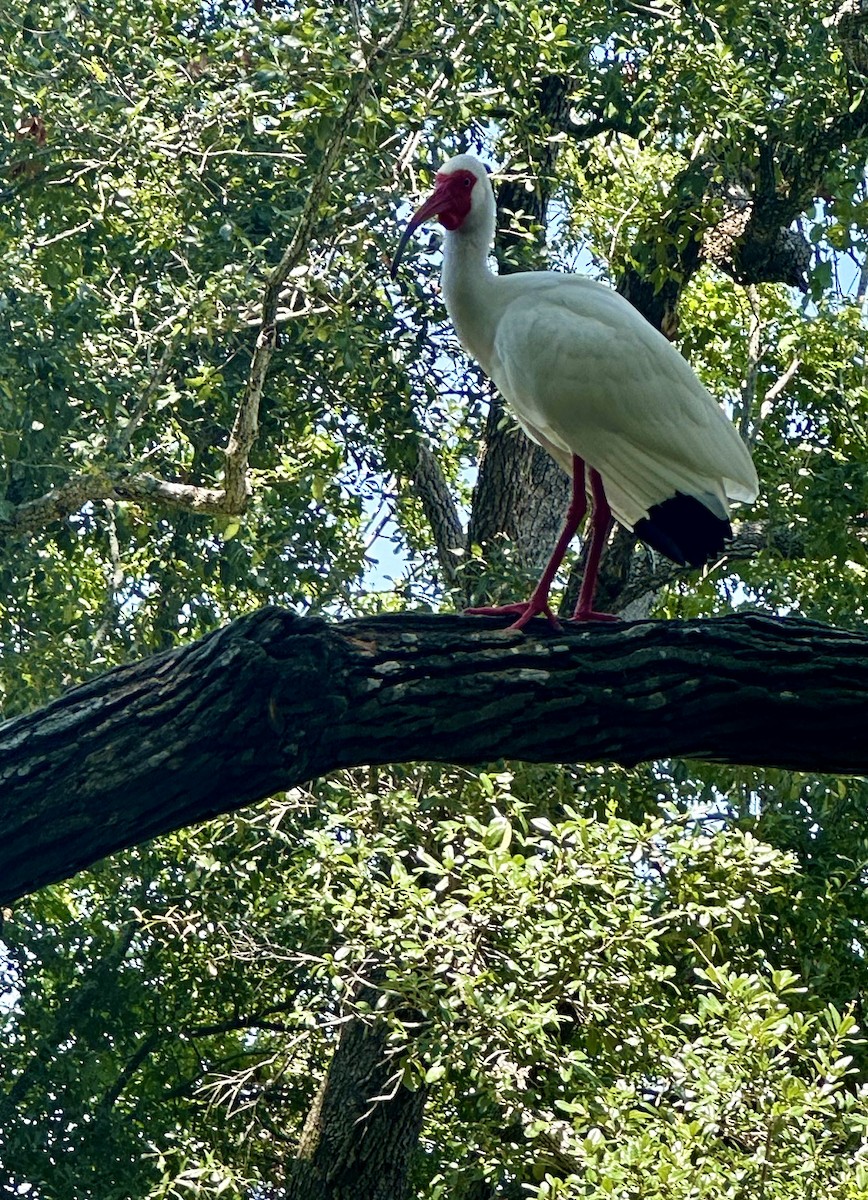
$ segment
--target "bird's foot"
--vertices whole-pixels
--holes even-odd
[[[610,622],[623,620],[617,615],[597,611],[590,609],[584,610],[577,608],[569,621],[577,623],[589,621]]]
[[[561,623],[552,611],[548,603],[539,601],[533,598],[524,602],[517,602],[505,605],[471,607],[464,610],[466,615],[483,615],[490,616],[517,615],[518,619],[509,626],[507,630],[519,630],[524,628],[535,616],[540,615],[544,616],[551,627],[557,631],[562,629]]]

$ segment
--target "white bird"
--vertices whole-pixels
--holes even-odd
[[[557,625],[548,600],[549,589],[570,542],[586,512],[588,493],[592,504],[587,562],[574,620],[615,619],[592,608],[599,562],[614,517],[650,546],[676,562],[698,567],[720,553],[731,533],[729,500],[753,502],[759,486],[751,456],[737,431],[680,353],[617,292],[589,278],[546,271],[495,276],[487,266],[497,218],[494,196],[486,168],[471,155],[457,155],[440,167],[432,196],[414,213],[401,238],[392,265],[393,279],[410,236],[421,223],[435,216],[445,228],[442,285],[447,310],[461,343],[503,394],[524,431],[572,474],[573,490],[565,525],[550,560],[529,602],[467,611],[491,614],[519,614],[512,628],[521,628],[539,613]]]

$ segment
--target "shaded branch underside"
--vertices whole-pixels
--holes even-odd
[[[502,619],[402,614],[332,624],[268,607],[190,645],[111,671],[37,711],[0,726],[0,904],[71,874],[116,850],[256,801],[337,768],[424,760],[482,764],[500,758],[555,762],[606,760],[629,764],[674,756],[740,764],[838,772],[867,772],[868,637],[807,622],[748,615],[708,620],[646,622],[570,627],[555,635],[541,621],[532,636],[505,631]]]

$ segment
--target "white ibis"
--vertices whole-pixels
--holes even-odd
[[[651,547],[679,564],[699,567],[721,552],[731,534],[729,500],[752,502],[758,493],[758,480],[750,455],[737,431],[678,351],[619,294],[592,279],[546,271],[495,276],[487,265],[495,228],[495,200],[486,169],[474,156],[457,155],[440,167],[432,195],[414,214],[402,236],[392,264],[393,279],[411,233],[424,221],[435,216],[446,229],[441,280],[447,309],[462,345],[503,393],[524,431],[572,474],[572,496],[563,531],[536,588],[527,602],[467,610],[487,614],[518,614],[512,628],[522,628],[538,613],[557,626],[547,595],[557,570],[591,500],[588,555],[574,621],[616,619],[592,609],[599,563],[614,517]]]

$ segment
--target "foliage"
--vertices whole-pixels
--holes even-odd
[[[675,584],[655,598],[658,614],[714,614],[735,601],[860,627],[864,620],[868,494],[865,358],[865,98],[840,14],[795,4],[416,3],[391,53],[375,54],[400,19],[400,5],[122,3],[103,9],[38,0],[0,18],[6,54],[0,68],[0,436],[4,455],[0,518],[0,689],[6,715],[31,707],[105,667],[193,637],[267,600],[333,614],[453,602],[415,468],[428,438],[458,515],[470,509],[486,397],[442,319],[431,240],[393,286],[385,271],[408,196],[423,191],[439,158],[468,146],[534,188],[543,145],[554,173],[546,252],[551,262],[614,280],[633,270],[656,285],[676,276],[689,238],[720,225],[729,188],[765,180],[813,248],[807,294],[767,280],[744,287],[710,263],[692,276],[680,300],[680,345],[751,439],[764,490],[750,516],[767,534],[764,552]],[[130,851],[5,913],[0,1178],[6,1193],[58,1200],[280,1195],[309,1108],[346,1019],[387,1021],[396,1085],[427,1088],[426,1124],[413,1167],[419,1200],[604,1197],[866,1197],[864,994],[865,783],[661,763],[654,767],[427,769],[338,776],[246,814]],[[300,259],[278,296],[277,344],[259,407],[246,511],[215,512],[122,491],[129,480],[218,489],[254,354],[264,290],[319,181],[325,186]],[[78,499],[61,518],[27,523],[27,508],[74,480]],[[567,96],[560,125],[540,110],[540,94],[554,80]],[[376,974],[383,1007],[365,1012],[359,988]],[[319,180],[326,153],[343,137],[337,165]]]

